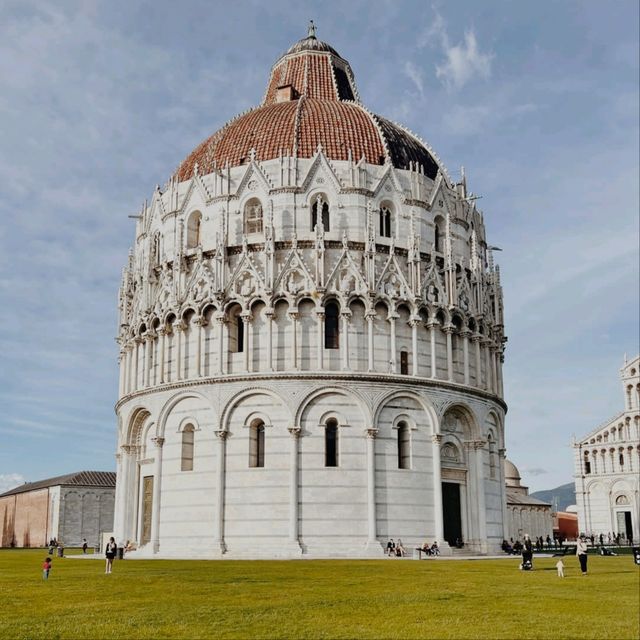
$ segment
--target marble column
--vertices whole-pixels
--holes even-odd
[[[434,534],[439,546],[445,545],[444,536],[443,511],[442,492],[441,461],[441,449],[442,436],[439,434],[432,434],[432,459],[433,479],[434,505],[434,517],[435,529]]]
[[[387,319],[390,325],[390,354],[389,373],[396,373],[396,359],[397,355],[396,334],[396,320],[398,315],[393,313],[389,313]]]
[[[291,321],[292,349],[291,360],[292,368],[297,371],[299,368],[300,356],[299,358],[298,335],[298,327],[299,311],[289,311],[288,315]]]
[[[487,391],[491,392],[493,391],[492,370],[490,355],[490,348],[491,340],[485,338],[484,342],[485,348],[485,370],[486,382],[485,387]]]
[[[135,447],[128,445],[122,445],[120,449],[121,453],[122,481],[121,506],[119,506],[120,516],[121,538],[125,543],[127,539],[134,539],[135,528],[133,523],[132,504],[137,498],[135,483],[135,476],[132,472],[132,466],[134,462]]]
[[[162,459],[163,445],[165,440],[161,437],[156,437],[151,439],[155,445],[154,468],[153,501],[152,506],[151,546],[154,553],[158,553],[159,547],[160,510],[161,504]]]
[[[203,377],[203,360],[202,356],[203,350],[202,346],[204,330],[203,330],[207,323],[206,319],[202,316],[199,316],[195,321],[197,328],[196,360],[196,364],[195,368],[197,377]]]
[[[244,324],[243,338],[243,342],[244,370],[248,373],[251,369],[251,364],[252,360],[251,355],[251,345],[250,334],[253,317],[249,311],[241,314],[241,319]]]
[[[183,334],[185,334],[186,326],[183,320],[175,323],[174,327],[176,332],[175,334],[176,338],[176,362],[177,366],[176,369],[176,380],[182,380],[184,376],[184,365],[182,353]]]
[[[477,530],[481,552],[487,552],[486,507],[484,477],[484,454],[485,440],[479,440],[474,443],[475,457],[476,489],[476,495],[478,510],[477,514],[478,520],[477,519],[478,528]]]
[[[317,366],[318,370],[323,370],[324,352],[324,331],[325,313],[323,309],[316,311],[317,320],[316,324],[317,328]]]
[[[506,448],[502,448],[498,450],[499,456],[499,477],[501,493],[501,507],[503,522],[503,539],[509,540],[508,519],[506,496],[506,492],[505,473],[504,466],[506,458]]]
[[[481,356],[481,343],[482,337],[479,333],[475,333],[472,337],[472,341],[475,346],[475,357],[476,379],[476,388],[483,388],[482,379]]]
[[[350,370],[349,355],[349,322],[352,315],[351,311],[341,311],[342,325],[342,338],[340,342],[342,354],[342,369],[346,371]]]
[[[377,544],[376,509],[375,463],[375,439],[378,433],[378,429],[374,428],[366,428],[366,435],[367,457],[367,516],[368,528],[367,545],[373,545]]]
[[[149,387],[151,383],[151,373],[154,363],[154,345],[158,335],[154,332],[149,332],[145,337],[145,365],[144,374],[145,378],[144,383],[145,388]]]
[[[433,380],[437,378],[437,371],[436,348],[436,340],[435,329],[439,325],[438,321],[434,319],[430,319],[427,323],[430,335],[430,349],[431,371],[430,376]]]
[[[219,376],[225,374],[225,352],[224,335],[225,317],[223,313],[219,312],[215,317],[218,329],[218,367],[217,367]]]
[[[125,395],[125,379],[126,369],[126,354],[124,349],[120,349],[118,360],[119,370],[119,386],[118,384],[119,398]]]
[[[472,334],[467,330],[465,330],[460,333],[463,339],[463,355],[464,377],[464,383],[467,387],[470,383],[470,378],[469,355],[469,336]]]
[[[215,547],[219,549],[221,553],[225,553],[226,549],[224,539],[224,513],[225,509],[224,505],[225,483],[225,462],[226,440],[229,433],[225,430],[220,429],[216,431],[218,445],[217,450],[217,478],[216,489],[215,522],[214,543]]]
[[[375,366],[374,361],[374,320],[377,314],[370,312],[366,314],[368,337],[368,371],[370,372],[374,371]]]
[[[301,427],[289,427],[290,439],[290,475],[289,498],[289,542],[295,545],[299,545],[299,534],[298,530],[299,514],[299,499],[298,494],[299,490],[298,469],[298,459],[299,455],[298,448],[298,441],[301,434]]]
[[[117,545],[120,546],[123,544],[122,535],[122,509],[123,481],[122,458],[122,454],[119,452],[115,454],[116,464],[116,481],[114,505],[114,517],[113,530]],[[47,525],[49,528],[49,523]]]
[[[493,389],[494,393],[499,394],[499,386],[497,372],[497,347],[492,345],[491,350],[491,361],[492,369]]]
[[[274,371],[273,358],[273,322],[274,310],[271,308],[267,308],[265,311],[265,315],[267,319],[267,371]]]
[[[138,336],[134,340],[135,347],[134,350],[134,374],[133,378],[134,380],[133,391],[137,390],[140,386],[139,381],[139,357],[140,345],[142,342],[142,338]]]
[[[453,355],[452,336],[454,329],[453,325],[447,324],[443,329],[446,335],[447,366],[448,381],[453,382],[454,378],[453,365]]]
[[[419,370],[418,361],[418,328],[420,325],[420,318],[416,316],[411,316],[409,323],[411,328],[412,334],[412,376],[418,376]]]

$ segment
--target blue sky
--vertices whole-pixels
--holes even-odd
[[[464,164],[471,190],[480,195],[491,242],[505,249],[499,255],[505,296],[507,344],[505,375],[508,455],[533,489],[548,488],[572,480],[571,433],[584,434],[623,408],[618,373],[624,355],[638,352],[638,210],[639,206],[638,3],[634,0],[603,2],[279,2],[41,2],[4,0],[0,36],[0,343],[0,488],[80,469],[114,469],[117,383],[116,304],[120,273],[134,235],[132,215],[196,144],[239,112],[261,101],[271,64],[316,21],[319,35],[351,62],[363,101],[371,110],[403,123],[431,144],[455,178]]]

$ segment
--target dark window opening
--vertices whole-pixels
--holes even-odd
[[[398,469],[410,469],[410,432],[408,426],[402,421],[398,426],[397,440],[398,454]]]
[[[331,231],[330,230],[329,203],[320,197],[313,202],[311,216],[311,231],[314,231],[318,222],[318,211],[319,203],[321,206],[321,221],[325,232]]]
[[[400,373],[403,375],[408,375],[409,371],[408,356],[408,352],[404,350],[400,352]]]
[[[250,445],[249,466],[253,468],[260,468],[264,467],[265,430],[264,422],[258,421],[250,426]]]
[[[245,331],[244,322],[240,315],[236,315],[237,339],[237,347],[236,352],[240,353],[244,351],[244,333]]]
[[[325,308],[325,349],[339,349],[339,311],[337,303],[330,302]]]
[[[325,429],[325,467],[338,467],[338,426],[336,420],[330,419],[327,423]]]
[[[584,462],[585,475],[587,475],[591,473],[591,465],[590,461],[586,460]]]
[[[379,213],[379,217],[380,235],[383,237],[391,238],[391,210],[387,207],[381,207]]]
[[[440,230],[438,226],[436,224],[434,232],[435,236],[434,245],[436,253],[437,252],[441,252],[441,245]]]
[[[624,465],[624,457],[622,453],[620,453],[619,456],[619,464],[622,468]]]

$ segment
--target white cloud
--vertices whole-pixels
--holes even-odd
[[[490,77],[493,54],[484,54],[479,51],[475,33],[468,30],[465,34],[464,42],[454,46],[445,48],[446,62],[442,65],[436,65],[436,75],[447,87],[459,89],[476,76],[486,79]]]
[[[479,48],[475,33],[472,29],[466,31],[462,42],[452,45],[448,35],[445,22],[441,14],[434,7],[434,18],[430,27],[418,37],[418,47],[433,46],[438,43],[445,57],[445,63],[436,65],[436,75],[448,89],[459,89],[476,77],[487,79],[491,76],[491,66],[494,55],[490,53],[482,53]]]
[[[0,474],[0,493],[3,493],[20,485],[24,483],[27,480],[21,474],[15,473],[11,473],[9,474]]]
[[[406,61],[404,67],[404,72],[409,78],[413,83],[417,90],[419,94],[421,99],[424,99],[424,83],[422,75],[420,71],[417,66],[410,61]]]

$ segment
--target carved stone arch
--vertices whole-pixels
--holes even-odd
[[[463,442],[456,434],[450,433],[443,436],[440,447],[440,451],[441,463],[443,467],[451,466],[455,468],[466,466],[466,454]]]
[[[319,421],[319,425],[326,425],[329,420],[335,420],[339,426],[343,426],[348,425],[348,421],[342,413],[336,410],[331,410],[322,414]]]
[[[504,437],[504,421],[502,415],[491,406],[485,413],[481,420],[481,424],[484,425],[483,430],[488,432],[487,426],[490,416],[493,416],[498,433],[494,434],[495,440],[499,447],[503,448],[505,446]]]
[[[192,390],[185,390],[177,393],[167,400],[160,411],[157,423],[157,431],[156,435],[159,437],[164,437],[167,420],[175,406],[183,400],[192,399],[196,399],[204,401],[215,419],[217,413],[212,405],[209,398],[200,392]]]
[[[448,430],[449,425],[448,420],[451,419],[458,422],[467,440],[478,440],[482,438],[482,433],[475,414],[469,406],[463,403],[454,401],[442,408],[442,413],[441,428],[443,433]],[[455,432],[459,432],[456,424],[456,429],[450,429]]]
[[[191,303],[187,303],[182,306],[178,316],[183,322],[187,316],[190,312],[197,316],[198,314],[197,307]]]
[[[431,424],[431,434],[439,434],[439,423],[437,413],[431,403],[423,396],[415,392],[407,390],[395,390],[387,393],[378,399],[373,409],[373,425],[377,425],[379,421],[381,412],[388,403],[396,398],[405,396],[415,400],[421,406],[428,418]]]
[[[144,426],[146,421],[152,416],[150,412],[145,406],[136,406],[131,412],[125,422],[127,425],[125,441],[123,444],[131,446],[136,446],[139,438],[140,432]]]
[[[230,417],[235,409],[244,399],[253,395],[261,394],[269,396],[287,410],[290,418],[292,417],[291,407],[286,399],[272,389],[260,386],[256,386],[245,389],[231,396],[225,404],[220,416],[220,430],[228,431]]]
[[[359,408],[364,421],[365,425],[371,425],[373,424],[371,411],[364,399],[360,394],[352,389],[348,389],[337,387],[323,387],[310,392],[304,397],[299,402],[294,415],[294,425],[299,426],[301,423],[301,419],[305,411],[314,400],[324,395],[331,394],[335,394],[354,399]]]

